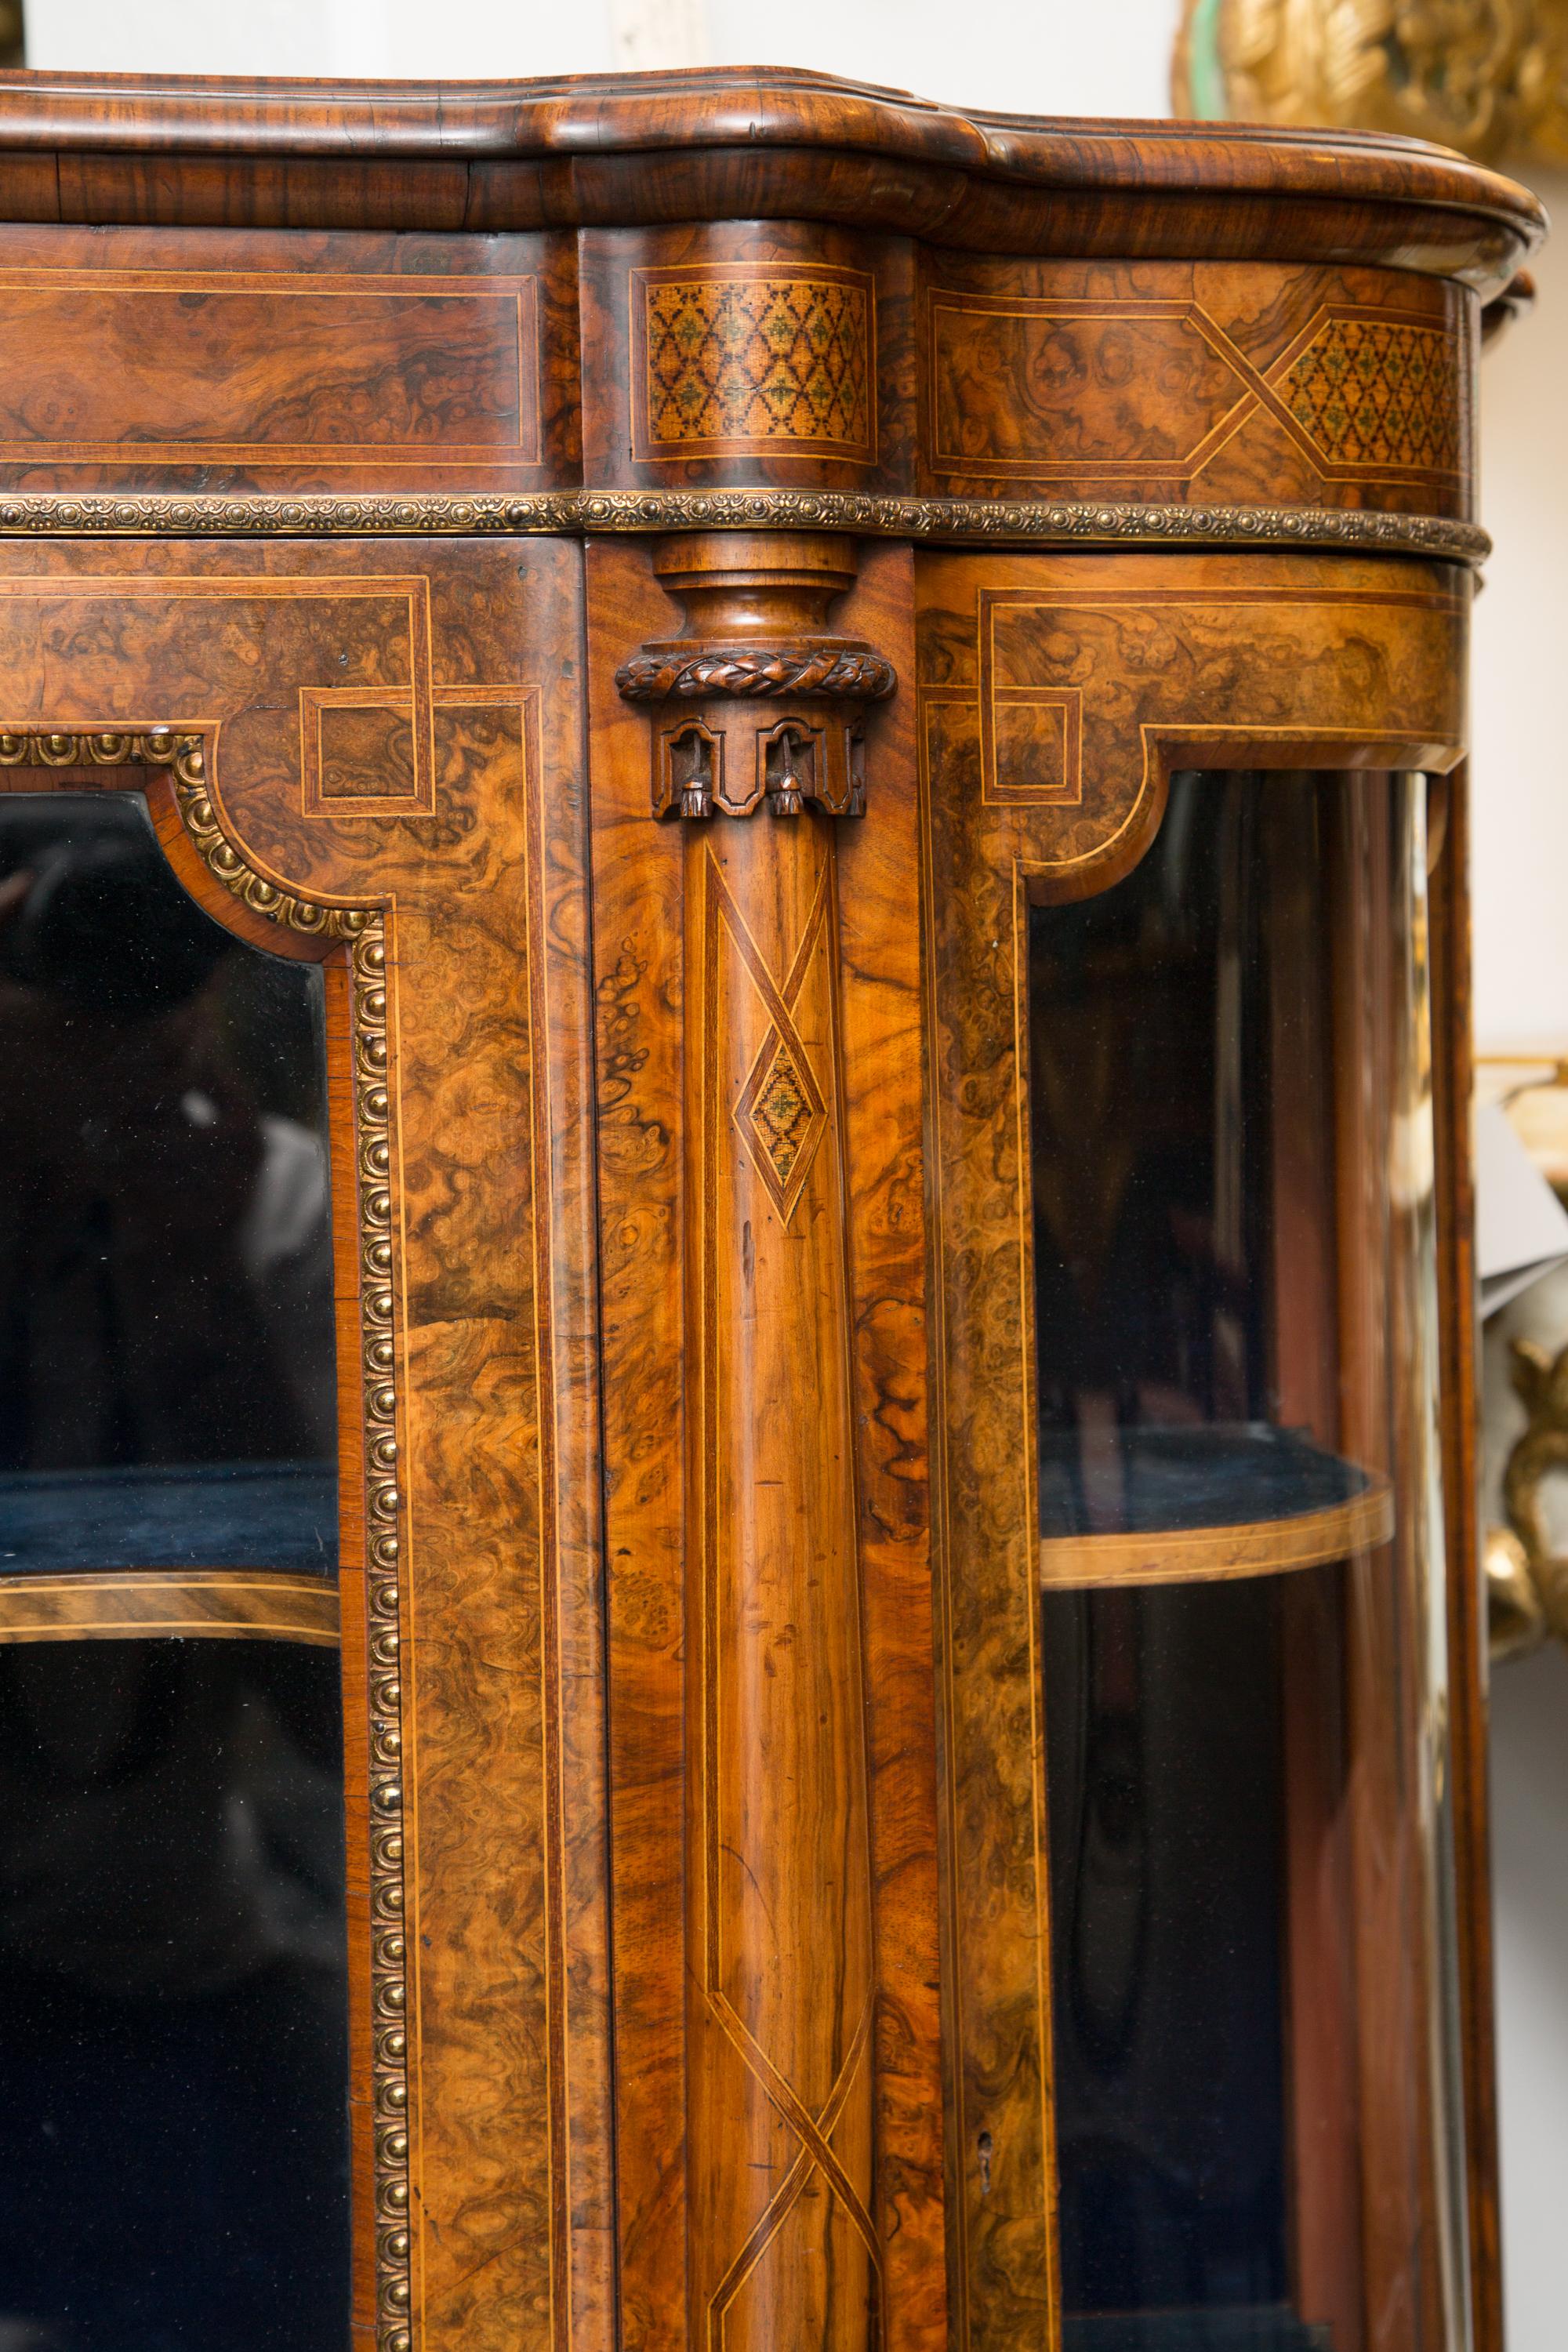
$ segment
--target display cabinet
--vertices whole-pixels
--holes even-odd
[[[794,72],[463,88],[0,79],[0,2337],[61,2352],[1499,2352],[1479,1578],[1471,1478],[1464,743],[1476,356],[1542,225],[1531,197],[1439,152],[1372,138],[976,117]]]

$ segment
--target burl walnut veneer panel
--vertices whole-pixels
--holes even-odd
[[[254,874],[318,904],[384,909],[385,976],[355,1048],[363,1084],[384,1087],[388,1150],[360,1131],[342,1081],[342,947],[271,924],[236,901],[196,854],[156,769],[149,776],[171,857],[213,911],[263,944],[327,956],[332,1024],[334,1207],[341,1288],[384,1283],[390,1360],[363,1356],[357,1316],[343,1324],[345,1491],[392,1494],[402,1653],[363,1649],[365,1562],[352,1507],[342,1581],[355,1991],[356,2223],[363,2250],[381,2228],[393,2326],[405,2308],[423,2346],[489,2352],[563,2339],[613,2341],[596,1387],[578,550],[542,543],[515,548],[6,549],[0,557],[1,730],[199,731],[215,818]],[[429,789],[417,809],[310,799],[301,706],[322,687],[376,709],[403,695],[416,712]],[[372,2010],[363,1969],[373,1943],[398,1962],[396,2008]],[[395,1906],[371,1914],[365,1894],[369,1843],[393,1858]],[[352,1179],[362,1151],[384,1199],[362,1244]],[[366,1663],[392,1717],[375,1754],[364,1756]],[[395,1401],[373,1410],[367,1456],[353,1369]],[[370,2327],[371,2267],[362,2259],[358,2326]],[[69,782],[124,782],[131,772],[85,769]]]
[[[577,478],[577,319],[574,241],[568,235],[445,238],[120,230],[111,240],[79,230],[0,227],[0,488],[335,491],[518,490],[552,487]]]
[[[1405,272],[1175,262],[1128,264],[1015,261],[927,255],[921,292],[924,486],[948,493],[1267,504],[1366,505],[1461,516],[1470,513],[1475,341],[1470,306],[1459,288]]]
[[[1037,1557],[1027,1080],[1017,1041],[1027,1034],[1027,908],[1032,898],[1073,898],[1110,885],[1151,840],[1173,767],[1452,766],[1462,738],[1463,580],[1441,568],[1280,557],[1152,558],[925,555],[916,560],[932,1207],[934,1512],[943,1748],[943,1971],[954,2181],[956,2335],[977,2352],[1004,2352],[1053,2326],[1055,2233],[1041,1688],[1037,1659]],[[977,2152],[982,2131],[991,2137],[984,2179]]]
[[[803,222],[726,223],[506,236],[121,230],[112,238],[63,227],[0,227],[0,491],[502,493],[567,488],[652,492],[745,485],[870,493],[1283,507],[1356,507],[1463,519],[1470,513],[1476,300],[1459,285],[1401,271],[1248,263],[1024,261],[941,253],[907,239]]]

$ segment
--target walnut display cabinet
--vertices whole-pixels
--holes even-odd
[[[0,78],[0,2337],[51,2352],[1499,2352],[1482,1683],[1472,1481],[1464,751],[1477,355],[1542,226],[1531,197],[1444,152],[1370,137],[975,117],[803,73],[736,72],[462,88]]]

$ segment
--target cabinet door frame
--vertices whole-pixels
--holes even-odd
[[[8,678],[0,770],[12,790],[142,789],[174,876],[236,937],[324,967],[340,1403],[341,1601],[350,1955],[353,2342],[393,2352],[459,2336],[478,2352],[542,2336],[608,2347],[614,2330],[603,1763],[595,1245],[580,666],[581,550],[574,541],[484,548],[412,542],[352,547],[293,542],[255,546],[7,547],[0,564]]]
[[[1468,579],[1445,566],[1281,554],[931,554],[917,559],[916,585],[932,1343],[932,1458],[942,1786],[943,1970],[954,2341],[987,2352],[1028,2333],[1059,2344],[1043,1738],[1036,1624],[1033,1291],[1027,1092],[1027,922],[1030,902],[1060,903],[1104,891],[1133,866],[1156,835],[1176,768],[1451,771],[1462,756]],[[1473,1713],[1479,1675],[1463,1493],[1453,1493],[1447,1527],[1462,1915],[1485,1902],[1472,1820],[1480,1760]],[[1449,1177],[1441,1262],[1448,1422],[1466,1406],[1454,1391],[1463,1235]],[[1466,2048],[1473,2053],[1489,2013],[1489,1988],[1475,1936],[1461,1928]],[[1451,1087],[1440,1097],[1440,1159],[1454,1169],[1458,1112]],[[981,2154],[975,2119],[1002,2106],[1008,2125]],[[1469,2152],[1472,2185],[1488,2175],[1485,2115]],[[1451,1001],[1438,1009],[1441,1039],[1464,1014]],[[984,1339],[963,1344],[978,1297]]]

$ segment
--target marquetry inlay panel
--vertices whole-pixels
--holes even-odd
[[[1294,419],[1331,464],[1373,467],[1397,467],[1450,473],[1458,463],[1456,359],[1448,338],[1436,330],[1389,320],[1337,316],[1326,321],[1279,380],[1279,388]]]
[[[1030,483],[1083,499],[1413,506],[1460,512],[1470,440],[1470,345],[1463,320],[1440,289],[1383,272],[1279,268],[1267,274],[1186,263],[1101,266],[973,264],[973,284],[935,284],[925,298],[924,358],[932,484],[1004,488]]]
[[[874,296],[870,279],[856,272],[796,264],[776,273],[718,264],[689,268],[637,270],[631,275],[637,372],[634,396],[635,453],[639,458],[698,455],[717,449],[784,449],[867,459],[873,454],[875,377]]]
[[[786,1223],[798,1199],[826,1122],[826,1105],[811,1065],[795,1039],[793,1020],[785,1034],[775,1025],[770,1027],[732,1117],[757,1171]],[[780,1000],[779,1012],[787,1021],[789,1010]]]

